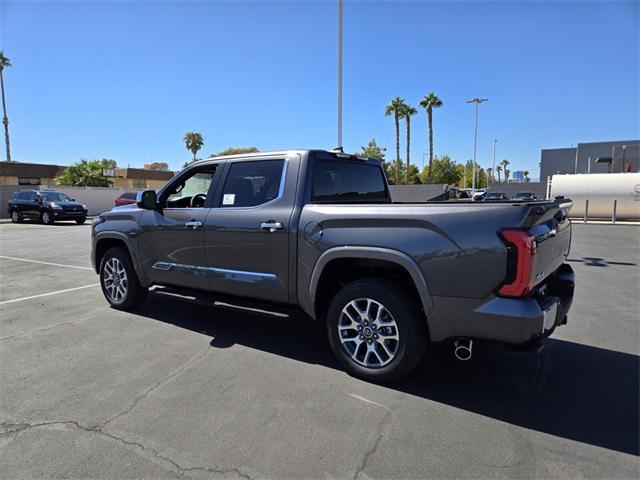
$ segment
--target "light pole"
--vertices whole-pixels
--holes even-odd
[[[343,64],[342,60],[343,40],[343,0],[338,0],[338,59],[337,72],[338,76],[337,83],[338,94],[337,103],[337,131],[338,143],[337,147],[342,147],[342,82]]]
[[[497,139],[494,139],[493,142],[493,154],[492,171],[491,178],[492,176],[492,181],[494,184],[493,180],[493,176],[495,173],[495,165],[496,151],[496,147]]]
[[[472,198],[475,193],[476,185],[476,160],[477,140],[478,120],[478,116],[479,104],[488,101],[488,99],[480,98],[475,98],[466,102],[467,103],[475,103],[475,118],[474,141],[473,159],[472,170]]]

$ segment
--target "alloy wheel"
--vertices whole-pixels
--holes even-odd
[[[45,212],[42,213],[42,220],[44,224],[49,224],[50,222],[50,217],[49,213],[45,211]]]
[[[20,218],[18,212],[14,210],[11,215],[12,221],[14,223],[18,223]]]
[[[368,298],[359,298],[351,301],[342,309],[338,323],[338,334],[344,350],[353,361],[367,368],[380,368],[390,363],[397,356],[399,344],[399,329],[394,317],[386,307],[378,301]]]
[[[126,271],[121,261],[114,257],[112,257],[105,263],[103,271],[103,280],[105,289],[110,298],[115,302],[122,302],[127,294],[128,282]]]

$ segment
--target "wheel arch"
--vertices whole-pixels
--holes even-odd
[[[146,278],[141,273],[135,252],[135,251],[131,244],[131,239],[124,234],[119,232],[101,232],[97,234],[94,242],[94,246],[92,258],[94,269],[96,273],[100,273],[100,265],[103,257],[107,250],[113,247],[122,247],[126,250],[130,257],[134,268],[141,284],[146,284]]]
[[[331,276],[340,268],[357,266],[369,268],[373,271],[392,271],[400,275],[400,279],[410,282],[422,305],[426,320],[434,308],[432,299],[424,276],[417,263],[405,253],[396,250],[379,247],[361,247],[343,246],[329,249],[319,257],[314,267],[310,278],[308,295],[309,299],[307,313],[316,319],[320,320],[326,310],[325,306],[331,299],[324,296],[327,284],[331,284]],[[328,296],[333,296],[331,290]],[[365,276],[373,276],[369,274]]]

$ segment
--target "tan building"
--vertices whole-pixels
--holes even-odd
[[[26,188],[35,187],[42,185],[54,185],[54,177],[64,171],[68,167],[57,165],[43,164],[16,162],[0,162],[0,185],[22,186]]]
[[[158,189],[174,176],[174,173],[170,171],[152,170],[137,168],[115,168],[115,177],[111,179],[115,187],[124,188],[128,190],[153,189]]]

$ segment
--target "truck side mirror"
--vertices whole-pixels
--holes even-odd
[[[136,194],[136,204],[139,208],[151,210],[155,209],[157,204],[157,196],[155,190],[144,190],[146,191],[141,191]]]

